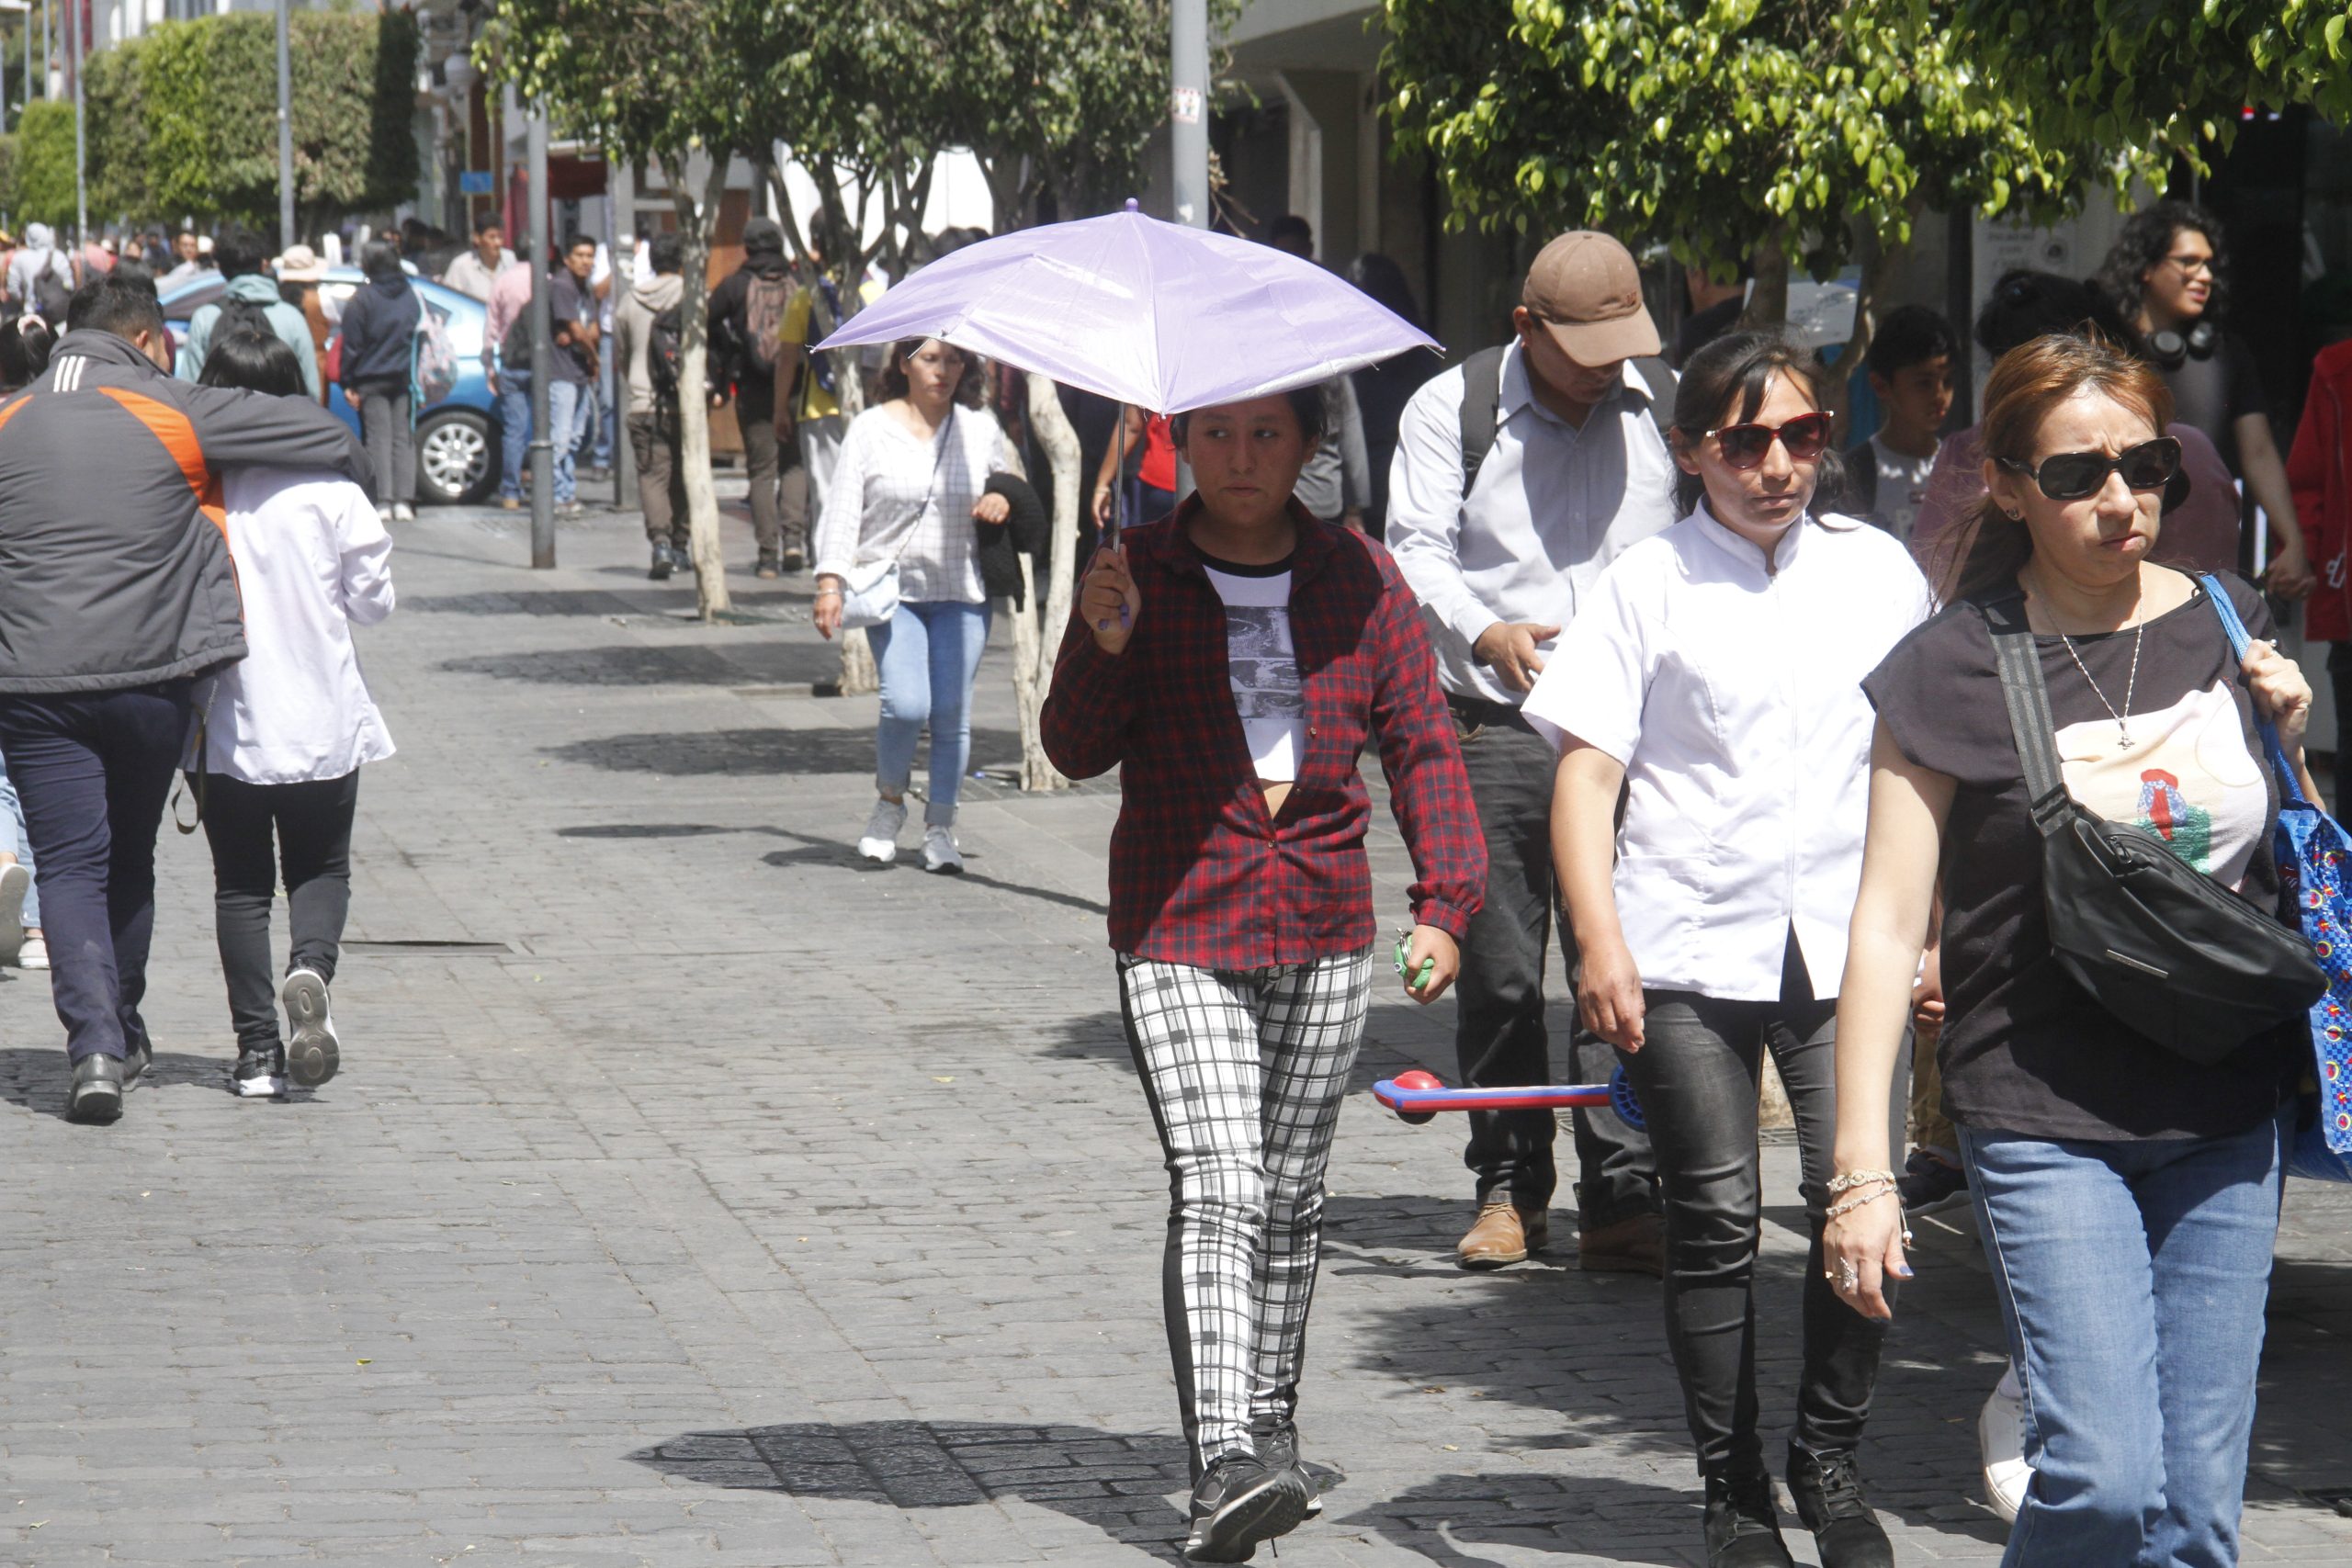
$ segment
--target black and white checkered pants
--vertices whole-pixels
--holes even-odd
[[[1127,1036],[1166,1156],[1172,1196],[1163,1277],[1165,1312],[1182,1415],[1195,1474],[1228,1450],[1250,1451],[1252,1417],[1292,1418],[1304,1357],[1305,1335],[1317,1269],[1326,1170],[1339,1111],[1367,1020],[1374,947],[1302,964],[1238,971],[1214,971],[1119,954],[1116,964]]]

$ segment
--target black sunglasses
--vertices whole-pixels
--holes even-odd
[[[1998,459],[2003,467],[2031,478],[2047,498],[2058,501],[2080,500],[2098,492],[2110,473],[2120,473],[2127,486],[2136,491],[2163,489],[2179,470],[2183,456],[2180,441],[2168,436],[2160,436],[2132,446],[2111,457],[2093,451],[2053,455],[2036,466],[2010,458]]]

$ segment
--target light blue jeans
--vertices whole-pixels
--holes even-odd
[[[881,704],[876,742],[878,788],[885,794],[902,794],[910,784],[918,740],[927,724],[931,731],[930,778],[925,814],[925,826],[952,826],[970,750],[970,699],[991,620],[988,604],[902,601],[891,621],[867,630],[879,674]]]
[[[2008,1540],[2003,1568],[2230,1568],[2238,1562],[2238,1531],[2281,1189],[2281,1123],[2277,1120],[2221,1138],[2120,1142],[2061,1141],[1960,1127],[1971,1192],[2025,1398],[2025,1456],[2036,1472]]]
[[[6,773],[5,761],[0,760],[0,851],[13,854],[30,874],[34,870],[34,857],[18,794]],[[28,886],[22,908],[21,924],[28,929],[40,930],[38,877]]]
[[[551,378],[548,388],[549,437],[552,444],[552,495],[557,505],[576,501],[575,458],[590,435],[595,403],[594,385]]]
[[[502,463],[501,497],[525,499],[523,473],[532,432],[531,418],[530,373],[527,369],[503,368],[499,375],[498,410],[501,423]]]

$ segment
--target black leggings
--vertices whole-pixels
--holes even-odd
[[[349,904],[349,852],[359,774],[356,769],[338,779],[259,786],[213,773],[204,776],[204,824],[215,864],[217,939],[235,1032],[242,1050],[270,1049],[281,1043],[270,942],[271,906],[280,870],[272,854],[282,863],[292,933],[288,969],[308,968],[332,983]]]

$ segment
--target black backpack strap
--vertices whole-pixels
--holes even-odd
[[[1670,429],[1678,386],[1674,373],[1662,357],[1645,355],[1631,362],[1649,392],[1648,412],[1662,441],[1672,450]]]
[[[2056,835],[2072,814],[2072,803],[2064,784],[2055,745],[2055,728],[2033,636],[2026,620],[2022,596],[2014,596],[1979,604],[1991,634],[2006,705],[2029,793],[2030,810],[2038,830],[2046,838]]]
[[[1465,503],[1474,490],[1479,470],[1493,446],[1498,427],[1502,367],[1506,347],[1497,346],[1474,353],[1464,364],[1464,382],[1459,419],[1463,459],[1463,499]]]

